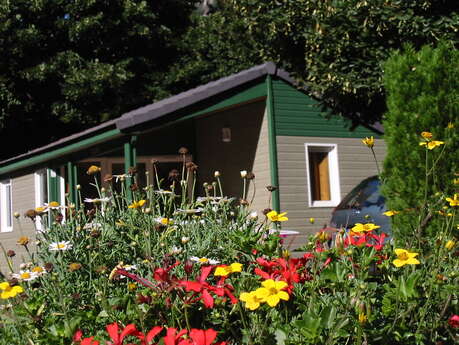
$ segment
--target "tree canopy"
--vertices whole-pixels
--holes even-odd
[[[459,4],[454,0],[430,0],[416,1],[392,0],[227,0],[238,17],[243,20],[247,33],[255,44],[254,49],[258,52],[263,60],[272,60],[282,65],[295,76],[297,80],[321,100],[322,104],[332,110],[332,113],[342,115],[353,120],[355,124],[379,121],[385,110],[385,96],[382,79],[384,62],[393,50],[400,49],[404,43],[411,43],[415,49],[427,44],[434,44],[441,38],[458,44]]]
[[[90,0],[68,1],[63,0],[15,1],[1,0],[0,5],[0,47],[3,55],[0,61],[0,123],[2,143],[10,142],[20,134],[30,139],[16,142],[9,152],[1,151],[8,156],[45,143],[70,133],[120,115],[123,112],[163,97],[168,94],[161,82],[171,62],[177,60],[179,54],[178,47],[181,37],[189,26],[191,13],[196,8],[193,0],[163,0],[149,1],[127,0]]]

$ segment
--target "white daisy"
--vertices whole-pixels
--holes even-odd
[[[160,189],[161,190],[155,190],[154,193],[159,194],[165,195],[172,194],[174,193],[172,191]]]
[[[199,258],[199,257],[194,256],[189,258],[191,259],[189,260],[200,263],[201,264],[206,264],[215,265],[221,263],[218,260],[206,258],[206,257]]]
[[[175,246],[174,245],[171,249],[171,254],[173,255],[177,255],[181,253],[182,251],[182,249]]]
[[[18,274],[13,272],[12,277],[22,281],[31,281],[37,278],[38,276],[38,274],[29,270],[20,270]]]
[[[96,204],[108,202],[112,199],[109,197],[105,197],[103,198],[92,198],[94,199],[89,198],[85,198],[84,201],[84,202],[88,203],[92,203]]]
[[[137,265],[133,265],[125,264],[127,265],[122,265],[121,268],[127,271],[135,270],[137,269]]]
[[[49,245],[49,250],[54,251],[64,250],[68,250],[72,248],[73,245],[68,241],[63,241],[59,242],[54,242]]]

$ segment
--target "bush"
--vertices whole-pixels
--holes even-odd
[[[417,52],[410,46],[406,46],[404,51],[395,53],[384,66],[385,74],[384,81],[387,92],[388,111],[384,118],[385,139],[387,143],[388,151],[384,164],[383,183],[383,193],[387,199],[388,209],[404,211],[393,221],[394,236],[400,242],[417,240],[416,246],[423,246],[423,240],[427,234],[437,231],[442,221],[435,215],[441,210],[446,197],[452,197],[457,192],[459,167],[459,135],[457,129],[459,125],[459,52],[450,44],[443,42],[436,48],[426,46]],[[418,146],[413,143],[429,141],[444,141],[444,144],[430,150],[428,146]],[[421,132],[432,132],[432,138],[422,138]]]

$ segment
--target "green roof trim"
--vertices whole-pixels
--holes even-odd
[[[99,143],[119,137],[123,135],[118,129],[113,129],[99,134],[94,135],[88,138],[80,140],[74,143],[66,145],[57,149],[24,159],[10,164],[0,168],[0,175],[6,174],[16,170],[26,168],[38,164],[46,162],[51,160],[79,150],[93,146]]]
[[[326,117],[327,113],[323,111],[318,101],[315,100],[303,92],[295,88],[284,81],[279,79],[273,79],[274,108],[276,125],[276,134],[279,136],[296,136],[319,137],[358,138],[372,136],[379,139],[381,136],[367,128],[359,126],[352,131],[349,129],[351,124],[350,120],[336,116]]]
[[[266,97],[267,93],[265,81],[263,79],[261,82],[240,92],[225,99],[202,110],[198,111],[186,116],[187,119],[208,113],[209,113],[242,103],[250,101],[257,98]]]

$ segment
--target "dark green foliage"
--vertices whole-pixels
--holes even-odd
[[[0,129],[4,129],[2,135],[2,146],[22,133],[30,140],[17,143],[14,148],[18,152],[50,141],[64,135],[118,116],[124,112],[164,97],[167,92],[160,86],[169,65],[179,57],[177,44],[189,25],[189,16],[196,6],[193,0],[165,0],[151,1],[129,0],[93,0],[73,1],[51,0],[32,1],[22,0],[9,1],[1,0],[0,5],[0,48],[2,52],[0,63]],[[12,156],[11,152],[2,151],[3,156]]]
[[[410,42],[417,48],[442,38],[458,43],[457,25],[459,18],[459,7],[456,0],[434,0],[416,1],[394,0],[337,0],[333,1],[315,0],[299,0],[295,1],[281,0],[228,0],[245,23],[247,33],[256,43],[254,48],[258,51],[263,60],[272,60],[281,64],[307,86],[311,93],[319,97],[324,105],[332,109],[333,113],[343,115],[352,119],[356,125],[360,122],[369,123],[380,120],[385,110],[385,98],[382,80],[382,64],[389,56],[392,50],[400,48],[404,43]]]
[[[442,210],[442,206],[449,206],[444,197],[452,197],[455,191],[454,181],[455,173],[459,172],[459,51],[449,44],[443,42],[436,48],[425,46],[418,52],[411,46],[407,46],[404,51],[395,53],[385,65],[385,82],[388,110],[384,123],[386,141],[388,145],[388,152],[384,165],[384,185],[383,192],[388,199],[388,208],[405,212],[394,217],[393,226],[396,238],[409,237],[415,234],[420,236],[430,229],[434,229],[441,216],[435,210],[441,210],[447,213],[451,211]],[[434,140],[444,141],[445,145],[428,150],[418,144],[423,140],[419,134],[424,131],[432,132]],[[427,204],[433,210],[430,215],[425,211]],[[416,231],[424,221],[426,226]],[[426,158],[428,167],[428,174],[426,177]],[[448,123],[452,124],[455,128],[448,128]]]

